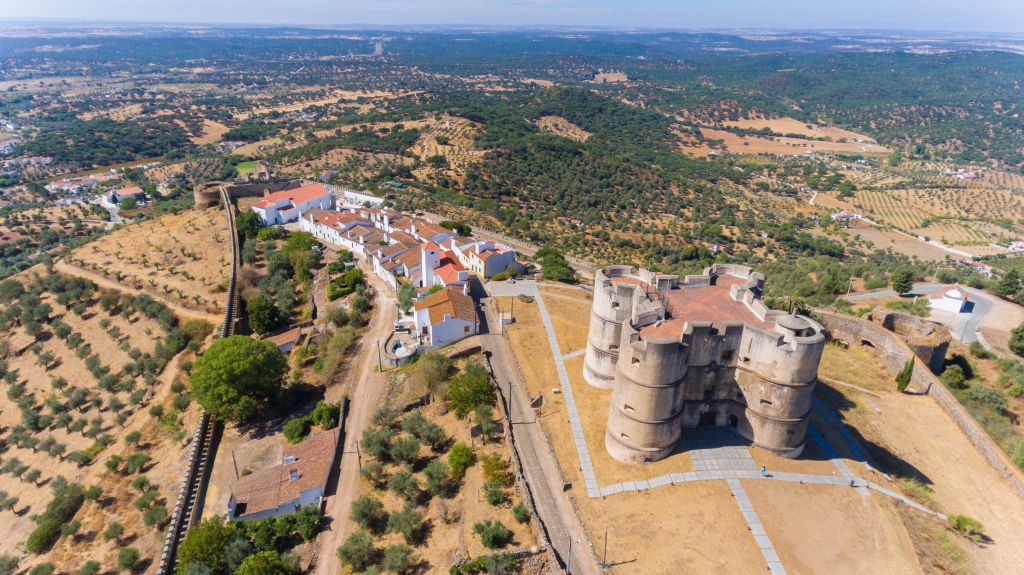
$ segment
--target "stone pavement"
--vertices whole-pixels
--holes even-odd
[[[728,484],[746,522],[767,564],[768,569],[774,575],[785,575],[786,571],[782,564],[778,555],[759,518],[741,484],[737,479],[729,479]]]

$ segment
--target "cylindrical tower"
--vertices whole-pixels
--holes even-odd
[[[635,269],[628,266],[610,266],[596,271],[587,347],[585,354],[583,375],[586,382],[596,387],[607,389],[612,387],[615,377],[615,368],[619,355],[619,343],[623,322],[632,314],[633,291],[637,283],[617,281],[623,278],[630,279],[635,278]]]
[[[606,448],[613,457],[627,463],[641,463],[659,460],[671,454],[682,433],[681,417],[684,397],[683,381],[687,371],[686,348],[675,338],[641,338],[634,326],[627,322],[623,326],[621,349],[606,430]]]

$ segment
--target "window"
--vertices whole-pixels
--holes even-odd
[[[721,354],[721,361],[723,364],[732,361],[734,353],[733,350],[724,350]]]
[[[465,326],[464,327],[464,333],[466,333],[470,332],[470,327],[471,326],[467,325]]]
[[[631,359],[631,363],[632,365],[636,365],[640,363],[640,362],[639,358],[635,357],[632,357]]]
[[[629,439],[629,436],[625,433],[620,433],[620,437],[623,439]]]
[[[634,408],[628,404],[624,404],[623,406],[624,410],[628,412],[633,413],[635,412]]]
[[[294,469],[293,469],[289,471],[289,476],[290,482],[294,482],[298,480],[300,475],[299,474],[298,470]]]
[[[763,398],[761,399],[760,400],[760,404],[765,405],[769,405],[769,406],[773,405],[773,402],[769,400]]]
[[[296,459],[297,458],[293,455],[289,455],[284,457],[284,464],[288,464],[295,463]]]

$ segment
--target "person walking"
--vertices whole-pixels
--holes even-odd
[[[767,474],[766,465],[762,464],[760,471],[760,474],[762,478],[767,478]]]

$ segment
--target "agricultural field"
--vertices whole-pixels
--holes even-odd
[[[728,131],[705,128],[700,129],[704,141],[713,140],[721,142],[721,149],[738,154],[767,154],[796,155],[809,152],[830,153],[886,154],[890,151],[881,145],[866,142],[862,143],[804,139],[779,136],[741,136]]]
[[[793,118],[784,117],[776,118],[755,117],[751,118],[723,122],[723,126],[745,129],[758,130],[767,129],[776,134],[797,134],[813,139],[830,139],[837,141],[844,139],[859,142],[876,143],[874,139],[866,135],[835,127],[825,126],[802,122]]]
[[[421,134],[417,141],[409,150],[420,159],[425,160],[439,156],[444,158],[446,165],[443,169],[444,173],[459,179],[464,176],[469,165],[481,161],[485,152],[474,148],[474,140],[481,130],[480,125],[458,117],[449,117],[442,120],[433,120],[420,128]]]
[[[82,273],[116,283],[128,289],[144,292],[168,301],[178,307],[204,314],[219,314],[223,308],[223,296],[230,268],[230,255],[224,250],[229,240],[226,216],[221,208],[199,212],[191,210],[127,225],[90,244],[74,250],[62,263],[68,273]]]
[[[149,296],[103,290],[88,280],[48,272],[40,266],[0,283],[0,321],[4,323],[1,360],[4,393],[0,400],[0,421],[4,450],[0,476],[5,537],[0,538],[0,553],[7,555],[29,553],[21,562],[22,567],[52,563],[69,572],[92,559],[111,569],[126,546],[136,550],[143,559],[138,565],[140,572],[150,567],[162,544],[162,532],[183,464],[181,445],[186,423],[196,416],[179,374],[188,368],[185,359],[199,349],[212,331],[212,324],[200,321],[181,322],[169,308]]]

